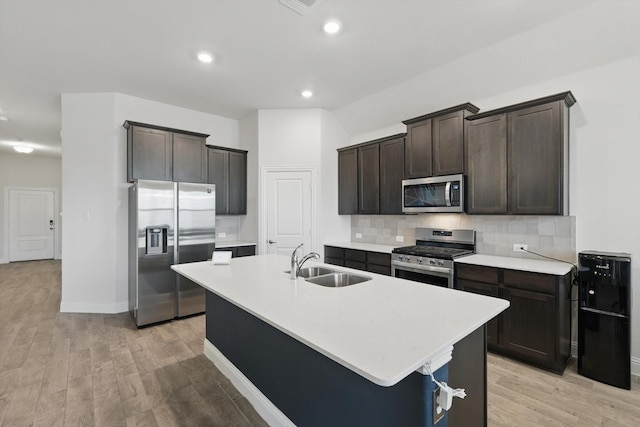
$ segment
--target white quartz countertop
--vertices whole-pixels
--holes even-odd
[[[477,254],[455,258],[455,263],[461,263],[516,270],[555,275],[564,275],[571,271],[573,267],[571,264],[555,261],[536,260],[508,257]]]
[[[292,281],[284,271],[290,268],[289,256],[271,254],[233,259],[229,265],[215,265],[210,262],[202,262],[174,265],[172,269],[340,364],[381,386],[392,386],[434,358],[508,307],[508,301],[504,300],[331,265],[325,265],[331,269],[369,276],[373,280],[341,288],[329,288],[310,283],[301,278]]]
[[[399,246],[393,246],[377,244],[370,243],[354,242],[335,242],[331,243],[326,243],[323,245],[328,246],[337,247],[349,249],[361,250],[373,252],[387,253],[391,254],[392,250]]]
[[[245,246],[256,246],[256,243],[252,242],[242,241],[220,241],[215,244],[216,249],[220,249],[227,248]]]

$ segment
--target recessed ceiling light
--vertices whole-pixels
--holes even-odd
[[[199,61],[203,62],[204,63],[209,63],[213,62],[214,56],[207,52],[199,52],[197,56]]]
[[[27,154],[32,152],[35,150],[31,147],[30,147],[22,145],[17,145],[13,147],[15,151],[20,152],[18,153],[23,153]]]
[[[8,117],[4,116],[0,116],[0,121],[7,121],[9,120]]]
[[[325,22],[323,29],[327,34],[335,34],[339,32],[341,28],[341,22],[337,20],[333,19]]]
[[[309,98],[313,96],[313,92],[310,90],[305,90],[301,92],[301,95],[305,98]]]

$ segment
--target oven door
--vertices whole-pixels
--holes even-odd
[[[393,277],[400,278],[437,286],[453,288],[453,272],[451,269],[447,268],[431,266],[417,266],[397,261],[392,261],[391,266],[391,272]]]

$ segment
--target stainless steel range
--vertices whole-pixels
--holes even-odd
[[[453,259],[463,255],[474,253],[475,249],[475,230],[451,230],[427,228],[416,228],[416,245],[396,248],[392,251],[392,257],[391,266],[392,276],[444,287],[454,288],[454,268]]]

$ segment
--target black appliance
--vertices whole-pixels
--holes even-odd
[[[631,284],[630,280],[631,268],[630,254],[589,251],[579,253],[578,364],[578,373],[601,382],[621,388],[630,389],[630,336]]]
[[[416,228],[416,246],[399,247],[392,250],[391,268],[392,276],[439,286],[453,288],[454,282],[454,268],[453,259],[463,255],[474,253],[475,247],[475,230],[449,230],[426,228]]]

